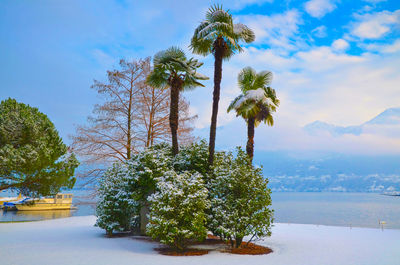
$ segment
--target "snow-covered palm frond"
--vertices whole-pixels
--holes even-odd
[[[147,82],[151,85],[155,87],[163,88],[167,85],[171,85],[172,81],[177,78],[181,79],[182,84],[181,89],[189,89],[193,88],[197,86],[204,86],[197,80],[204,80],[208,79],[208,77],[199,73],[197,73],[197,69],[203,65],[203,63],[193,58],[188,59],[182,49],[175,47],[171,47],[166,50],[158,52],[153,58],[154,68],[147,78]]]
[[[227,111],[229,112],[234,109],[235,109],[235,110],[239,108],[242,103],[244,99],[244,97],[242,94],[240,95],[233,100],[228,107],[228,110]]]
[[[214,5],[210,7],[206,14],[206,20],[211,21],[209,22],[214,22],[218,21],[223,22],[228,22],[232,21],[232,17],[228,10],[225,11],[222,6],[223,5]]]
[[[201,22],[199,26],[195,30],[191,42],[190,47],[194,53],[203,55],[205,56],[213,52],[216,44],[222,45],[225,50],[223,55],[224,59],[229,59],[235,52],[239,52],[243,51],[238,41],[242,40],[247,43],[253,42],[255,38],[254,33],[250,28],[242,24],[234,24],[232,16],[229,11],[223,10],[222,6],[215,5],[210,7],[206,14],[206,20]]]
[[[253,31],[250,28],[243,24],[239,23],[235,24],[234,23],[233,30],[234,34],[236,35],[237,39],[240,39],[246,42],[246,43],[250,43],[254,41],[255,39],[255,35]]]
[[[246,121],[250,118],[255,118],[255,126],[256,126],[263,121],[272,127],[273,121],[272,113],[276,111],[276,109],[279,104],[279,100],[277,99],[275,90],[268,86],[272,79],[272,73],[268,71],[263,71],[258,73],[250,67],[246,67],[239,73],[238,80],[238,84],[242,91],[242,94],[235,98],[228,107],[228,112],[234,109],[237,115],[243,117]]]

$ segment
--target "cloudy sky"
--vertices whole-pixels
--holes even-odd
[[[218,147],[223,148],[246,144],[246,126],[244,121],[226,112],[227,105],[239,92],[236,83],[237,74],[244,66],[251,66],[258,71],[269,70],[274,74],[273,85],[282,103],[275,115],[275,127],[260,125],[256,130],[256,150],[331,151],[345,153],[387,154],[400,153],[400,126],[382,126],[357,135],[307,134],[301,127],[317,120],[340,126],[360,125],[387,109],[400,107],[400,2],[396,0],[312,0],[308,1],[286,0],[236,0],[232,1],[220,1],[234,16],[236,22],[245,23],[256,32],[256,42],[244,46],[244,52],[236,55],[224,64],[217,139]],[[84,123],[98,99],[90,87],[94,79],[105,80],[105,71],[116,67],[120,58],[130,59],[146,57],[172,45],[177,45],[187,50],[194,29],[203,18],[207,9],[214,1],[114,1],[104,0],[88,1],[1,0],[0,5],[0,78],[1,82],[0,100],[11,97],[38,108],[49,116],[68,143],[67,135],[74,133],[74,125]],[[196,135],[207,137],[211,113],[212,83],[210,79],[204,87],[185,94],[191,103],[191,111],[199,116],[196,125]],[[213,57],[205,57],[199,57],[205,64],[200,72],[213,76]]]

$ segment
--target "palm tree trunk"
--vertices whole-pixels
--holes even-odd
[[[177,153],[178,155],[179,150],[177,134],[178,127],[179,113],[179,96],[180,88],[179,83],[178,81],[174,81],[171,86],[170,105],[170,114],[169,119],[172,138],[172,150],[174,157]]]
[[[249,118],[247,123],[248,125],[248,139],[246,147],[246,151],[251,161],[252,161],[254,153],[254,144],[255,126],[255,119],[256,118],[253,117]]]
[[[218,107],[220,96],[220,87],[222,76],[222,72],[223,46],[223,39],[217,39],[217,43],[215,46],[215,55],[214,53],[215,58],[214,69],[214,81],[213,100],[212,113],[210,130],[209,147],[209,153],[208,162],[209,166],[212,166],[214,161],[215,144],[216,136],[217,119],[218,111]]]

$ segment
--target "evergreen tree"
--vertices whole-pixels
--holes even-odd
[[[23,193],[33,196],[56,194],[62,188],[73,188],[75,181],[74,173],[76,168],[79,164],[73,153],[68,155],[68,148],[63,142],[54,125],[45,114],[41,113],[38,109],[18,102],[14,99],[9,98],[0,103],[0,191],[6,189],[16,189]]]
[[[126,164],[116,163],[108,169],[100,180],[99,191],[98,189],[99,197],[96,209],[97,220],[95,225],[106,230],[107,235],[111,235],[115,231],[131,231],[133,227],[137,227],[139,214],[139,202],[134,198],[130,184],[131,184],[132,175],[128,170]]]
[[[267,187],[268,180],[262,176],[262,169],[254,167],[246,153],[239,147],[235,158],[232,153],[227,153],[221,152],[216,154],[216,158],[214,172],[214,178],[210,180],[208,185],[211,204],[208,227],[216,235],[230,241],[233,247],[240,247],[244,236],[252,236],[250,240],[271,234],[270,227],[273,220],[273,211],[268,208],[271,204],[270,191]]]
[[[203,182],[202,176],[198,173],[183,172],[179,174],[174,171],[169,171],[157,180],[157,191],[148,198],[151,203],[149,223],[147,229],[148,234],[162,243],[169,245],[180,251],[184,250],[189,240],[204,240],[207,234],[205,209],[209,207],[209,203],[207,199],[208,193]]]

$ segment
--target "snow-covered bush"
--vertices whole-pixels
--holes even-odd
[[[163,176],[164,172],[171,170],[171,164],[172,156],[171,147],[167,144],[159,144],[154,146],[143,151],[133,155],[126,163],[129,173],[132,177],[130,182],[131,188],[132,193],[136,200],[143,204],[147,199],[148,196],[155,191],[156,179]]]
[[[116,163],[110,168],[109,168],[101,179],[99,184],[99,198],[96,210],[97,220],[95,226],[105,229],[107,234],[110,235],[115,231],[130,231],[132,227],[136,226],[138,220],[139,206],[138,202],[133,198],[130,185],[129,187],[129,180],[131,176],[125,164]]]
[[[133,155],[132,158],[124,163],[115,163],[104,175],[100,180],[98,194],[99,192],[99,200],[97,204],[96,214],[98,218],[95,225],[106,230],[107,234],[112,234],[113,231],[130,231],[134,228],[138,228],[140,209],[146,205],[147,196],[155,191],[155,180],[161,176],[171,168],[171,151],[168,145],[157,145],[142,152]],[[143,230],[146,229],[144,224]]]
[[[202,176],[198,173],[187,172],[177,173],[172,170],[167,172],[157,180],[157,191],[148,198],[151,203],[149,219],[149,223],[147,226],[147,233],[154,238],[160,240],[160,242],[171,246],[181,252],[184,248],[190,239],[200,240],[205,238],[207,233],[206,224],[206,216],[205,211],[209,206],[209,201],[207,200],[208,192],[203,182]]]
[[[211,203],[210,214],[208,220],[208,227],[214,234],[220,236],[224,239],[229,240],[234,247],[240,247],[244,236],[252,235],[251,239],[271,234],[270,227],[273,220],[273,211],[268,208],[271,204],[270,191],[267,187],[268,180],[262,176],[262,169],[254,167],[246,153],[238,147],[236,159],[232,153],[218,152],[216,156],[214,167],[214,175],[208,184],[209,192]]]
[[[173,163],[174,169],[178,172],[188,171],[197,172],[204,176],[206,176],[208,172],[208,145],[205,140],[201,140],[201,141],[193,143],[189,145],[181,147],[180,151],[173,159]]]

